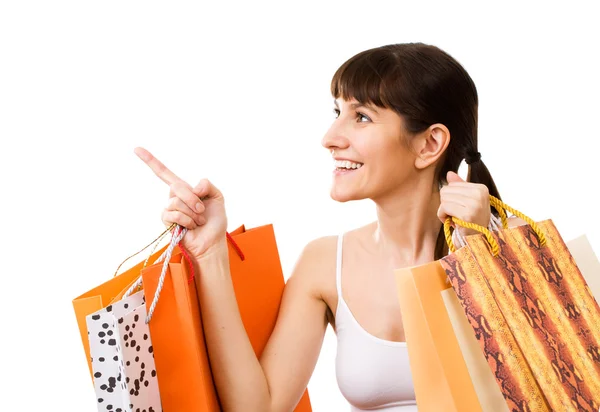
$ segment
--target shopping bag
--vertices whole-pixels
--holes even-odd
[[[458,343],[481,407],[482,412],[508,412],[510,411],[494,375],[490,368],[483,352],[464,313],[463,309],[453,289],[449,288],[441,292],[442,298]]]
[[[511,409],[555,410],[566,411],[576,410],[597,411],[600,407],[600,309],[591,294],[574,260],[552,221],[535,222],[496,199],[491,197],[492,203],[509,211],[527,221],[528,225],[502,229],[493,233],[481,228],[482,234],[465,237],[466,246],[442,259],[441,263],[448,276],[492,370]]]
[[[221,411],[212,377],[202,326],[200,311],[195,282],[190,280],[190,274],[180,255],[175,252],[168,263],[158,301],[149,323],[154,348],[157,373],[163,407],[167,411]],[[236,297],[243,322],[255,352],[259,356],[273,330],[277,316],[284,286],[284,280],[272,224],[248,230],[242,227],[231,233],[229,244],[229,261]],[[152,301],[159,286],[163,264],[148,266],[141,272],[147,304]],[[295,409],[299,412],[312,411],[307,391]]]
[[[162,411],[151,341],[148,326],[145,322],[146,311],[143,292],[137,292],[86,317],[95,390],[97,397],[98,412],[113,411],[129,412],[139,410],[158,412]]]
[[[251,344],[258,358],[260,358],[276,324],[285,283],[273,226],[268,225],[247,229],[242,225],[231,233],[233,241],[228,243],[230,269],[240,315]],[[312,412],[308,390],[306,390],[293,411],[298,412]]]
[[[179,248],[164,262],[152,265],[142,270],[142,280],[147,306],[154,302],[160,284],[160,294],[148,323],[153,342],[156,368],[163,409],[167,411],[187,411],[210,412],[221,410],[213,381],[202,329],[202,325],[195,283],[192,279]]]
[[[469,250],[466,246],[443,258],[443,266],[446,272],[452,280],[454,289],[473,331],[483,351],[490,368],[496,378],[510,410],[526,410],[529,405],[533,411],[551,411],[543,394],[523,353],[494,298],[492,293],[487,286],[485,278]],[[457,268],[455,262],[461,262],[462,266],[470,270],[469,275],[465,275],[464,270]],[[451,274],[456,270],[457,276],[453,279]]]
[[[140,276],[141,270],[147,261],[155,261],[166,249],[168,245],[162,248],[148,258],[141,261],[126,271],[118,275],[113,277],[109,280],[74,299],[72,302],[86,358],[91,376],[92,374],[92,367],[90,357],[90,352],[86,319],[87,316],[100,310],[121,299],[124,293]]]
[[[443,411],[447,412],[482,411],[476,393],[446,310],[441,292],[450,287],[446,282],[446,275],[438,260],[421,266],[395,270],[395,274],[410,365],[419,412],[432,412]]]
[[[600,301],[600,262],[586,236],[582,235],[566,243],[567,247],[574,259],[588,287],[590,292],[598,304]]]

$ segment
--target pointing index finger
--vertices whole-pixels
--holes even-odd
[[[161,162],[148,151],[145,149],[140,147],[134,148],[134,153],[158,176],[162,181],[169,185],[181,180],[181,179],[172,172]]]

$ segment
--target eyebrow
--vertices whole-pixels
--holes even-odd
[[[377,114],[379,114],[379,113],[374,107],[370,105],[366,105],[361,103],[353,103],[350,105],[353,110],[355,110],[362,107],[372,111]],[[339,104],[338,106],[337,100],[334,100],[334,104],[339,110]]]

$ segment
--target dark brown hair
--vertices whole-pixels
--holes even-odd
[[[445,184],[447,171],[456,171],[464,158],[470,163],[468,181],[486,185],[491,195],[500,198],[497,188],[488,169],[480,158],[477,145],[478,98],[474,82],[463,67],[451,56],[437,47],[420,43],[405,43],[384,46],[364,51],[354,56],[344,63],[334,74],[331,84],[331,92],[334,98],[355,99],[359,102],[393,110],[404,119],[408,136],[413,136],[424,131],[433,124],[438,123],[444,124],[450,131],[450,142],[436,169],[436,177],[440,185]],[[446,244],[442,226],[436,243],[435,259],[439,259],[447,253]]]

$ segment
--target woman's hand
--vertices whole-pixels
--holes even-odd
[[[139,147],[134,150],[136,155],[147,164],[154,173],[170,187],[169,201],[161,216],[164,224],[168,227],[175,223],[188,229],[182,241],[183,246],[196,258],[202,258],[217,248],[226,245],[227,220],[223,196],[219,190],[206,179],[201,180],[194,188],[178,177],[148,151]]]
[[[484,184],[479,184],[466,182],[454,172],[448,172],[447,177],[448,185],[444,186],[440,191],[440,196],[441,204],[438,210],[438,217],[443,223],[448,216],[456,217],[466,222],[473,223],[487,228],[490,222],[491,214],[488,188]],[[478,233],[477,231],[470,229],[459,227],[459,233],[464,236]]]

